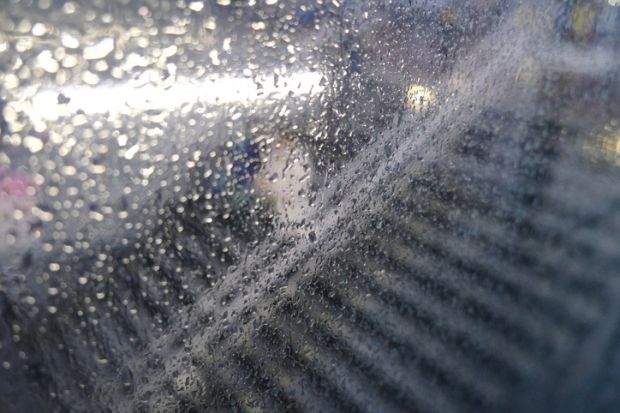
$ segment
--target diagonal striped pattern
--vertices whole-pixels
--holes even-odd
[[[582,358],[614,309],[614,275],[620,258],[614,242],[618,229],[618,188],[608,185],[616,171],[590,164],[564,138],[560,128],[545,121],[486,113],[474,124],[489,126],[466,131],[451,149],[450,156],[426,165],[425,171],[414,176],[401,173],[401,191],[364,222],[349,217],[356,227],[339,235],[346,238],[319,258],[304,255],[278,284],[237,314],[232,303],[227,322],[208,327],[207,340],[188,341],[189,362],[180,362],[182,374],[169,385],[168,405],[180,411],[284,411],[435,412],[500,411],[525,405],[531,411],[569,408],[562,390],[572,373],[583,371],[572,362]],[[613,345],[611,332],[595,351],[608,358]],[[473,150],[469,140],[486,136],[489,144]],[[232,287],[231,303],[245,295]]]

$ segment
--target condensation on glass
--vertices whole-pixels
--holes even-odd
[[[0,10],[0,409],[4,412],[217,412],[221,411],[312,412],[617,412],[620,395],[620,0],[176,0],[2,0]]]

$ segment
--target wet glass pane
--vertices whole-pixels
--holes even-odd
[[[0,0],[0,412],[618,412],[620,394],[620,0]]]

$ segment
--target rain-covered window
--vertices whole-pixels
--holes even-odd
[[[397,412],[442,413],[479,412],[618,412],[620,408],[620,0],[0,0],[0,412]]]

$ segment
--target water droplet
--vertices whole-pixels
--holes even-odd
[[[105,58],[109,54],[114,50],[114,40],[109,37],[104,38],[94,45],[84,48],[83,55],[84,59],[89,60],[96,60]]]

